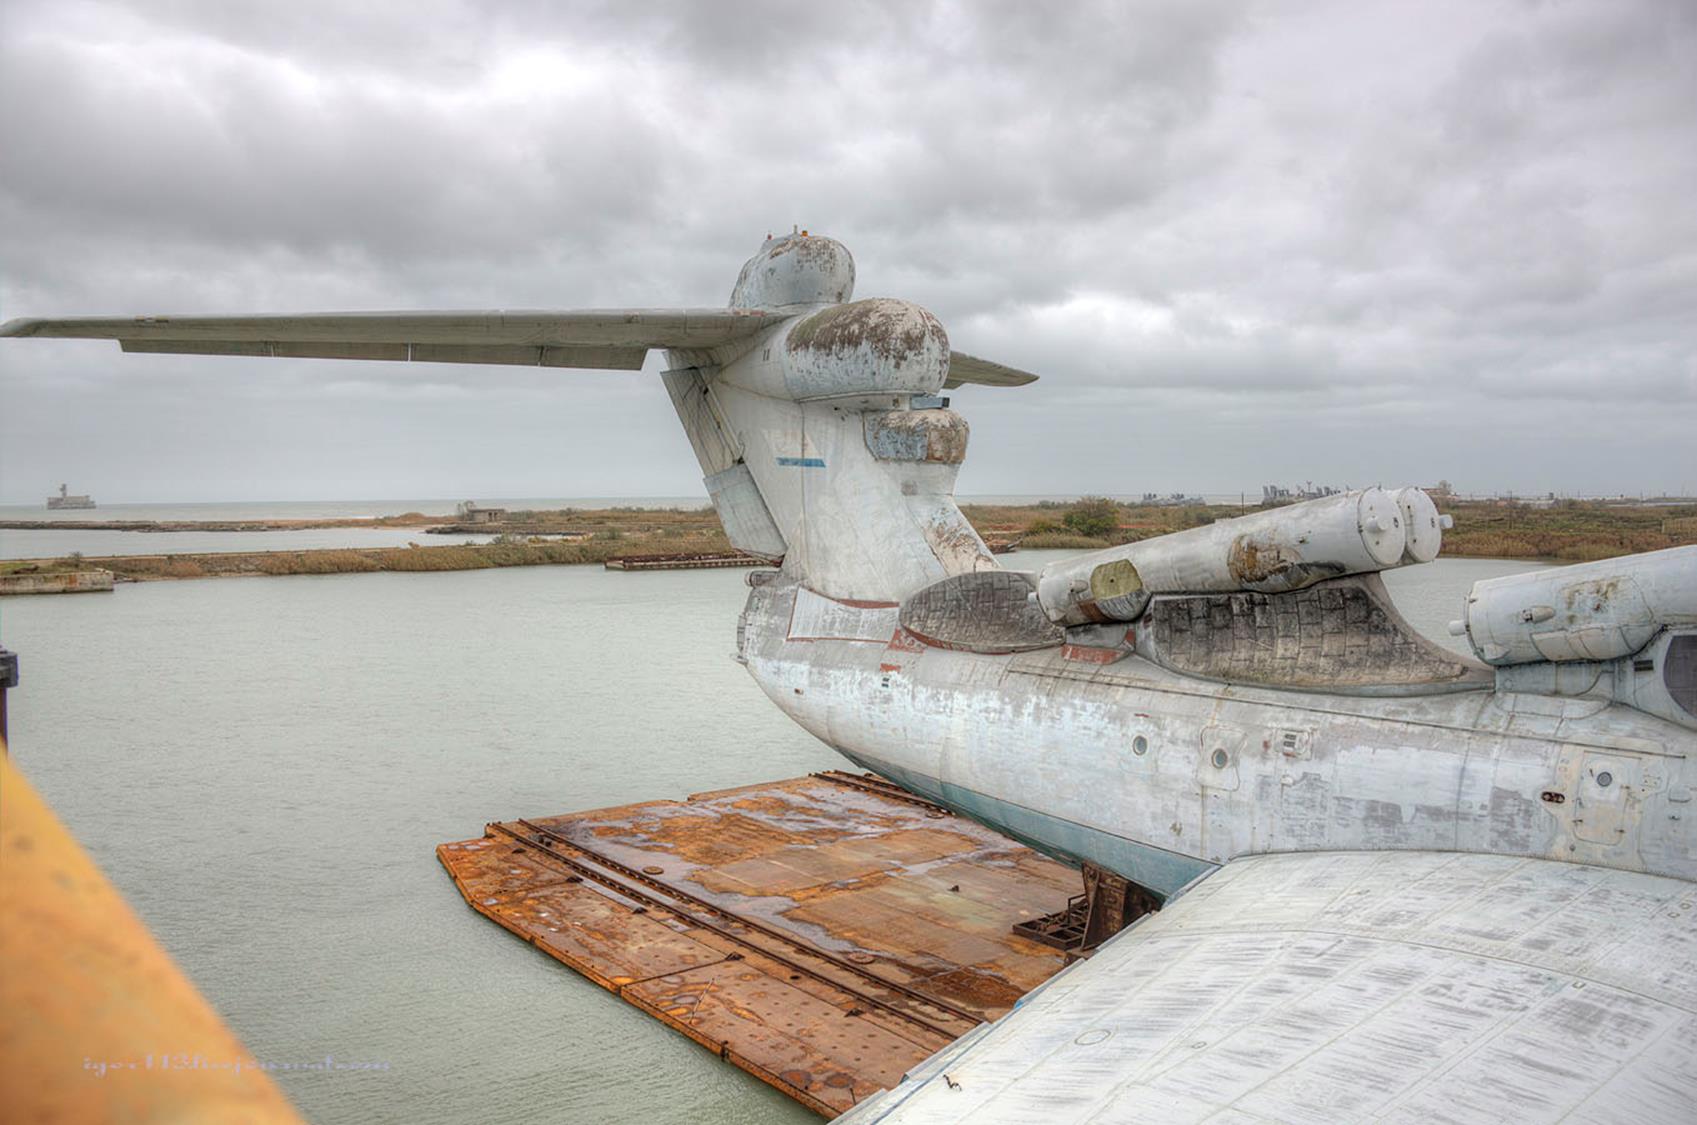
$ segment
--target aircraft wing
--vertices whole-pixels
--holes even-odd
[[[951,351],[950,365],[945,388],[955,388],[967,383],[990,386],[1009,387],[1025,385],[1036,381],[1039,377],[1030,373],[957,351]]]
[[[1609,869],[1483,854],[1382,852],[1268,855],[1232,861],[1022,1000],[1011,1014],[964,1037],[922,1064],[900,1085],[839,1118],[842,1123],[896,1122],[1309,1122],[1690,1121],[1697,1106],[1697,883]]]
[[[0,337],[70,337],[116,339],[126,352],[475,363],[636,370],[650,348],[711,348],[752,336],[781,322],[784,317],[752,309],[626,309],[620,310],[312,313],[240,316],[151,316],[118,318],[19,319],[0,324]]]
[[[694,309],[552,310],[320,313],[225,316],[162,316],[17,319],[0,324],[0,336],[115,339],[125,352],[463,363],[638,370],[650,348],[712,348],[745,339],[781,323],[788,315],[759,310],[702,308]],[[946,385],[1018,386],[1034,381],[1037,376],[953,351]]]

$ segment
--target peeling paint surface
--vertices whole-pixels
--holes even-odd
[[[999,656],[924,645],[893,658],[890,647],[851,640],[790,641],[788,630],[799,587],[776,582],[750,592],[743,655],[768,697],[805,727],[862,765],[986,820],[1057,857],[1097,862],[1163,895],[1174,895],[1199,868],[1265,852],[1382,849],[1482,852],[1594,864],[1688,879],[1697,875],[1697,821],[1667,795],[1697,784],[1689,732],[1625,707],[1476,690],[1408,696],[1349,695],[1210,683],[1132,654],[1109,664],[1071,659],[1061,646]],[[1610,779],[1628,830],[1603,834],[1586,828],[1586,811],[1598,799],[1583,788],[1573,756],[1602,751],[1638,763],[1645,782],[1624,768]],[[868,615],[864,630],[838,620],[835,635],[888,636],[886,610],[839,607],[837,613]],[[1559,805],[1543,799],[1547,791],[1566,795]]]
[[[1282,594],[1241,593],[1155,598],[1148,615],[1146,654],[1172,670],[1212,680],[1340,691],[1370,687],[1382,690],[1488,689],[1495,684],[1490,669],[1460,658],[1420,636],[1397,612],[1377,575],[1351,577]]]
[[[1697,1101],[1697,888],[1691,882],[1546,861],[1475,855],[1348,852],[1257,857],[1232,863],[1039,990],[1013,1015],[937,1055],[900,1087],[844,1118],[847,1122],[1216,1121],[1323,1123],[1342,1121],[1676,1122],[1690,1120]]]
[[[914,409],[916,410],[878,412],[865,415],[866,442],[873,455],[882,461],[928,461],[958,464],[965,460],[969,429],[964,419],[953,411],[944,409]]]
[[[941,389],[947,373],[950,352],[947,336],[936,317],[916,304],[886,298],[875,298],[832,306],[791,324],[784,341],[785,378],[791,397],[800,400],[855,395],[930,395]]]

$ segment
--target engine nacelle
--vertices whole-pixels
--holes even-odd
[[[1425,530],[1417,552],[1412,550],[1405,526],[1405,511],[1425,515],[1425,508],[1405,494],[1413,492],[1430,508],[1432,502],[1414,488],[1395,494],[1374,487],[1261,512],[1065,560],[1046,567],[1038,577],[1038,596],[1048,617],[1063,625],[1136,620],[1153,594],[1247,591],[1278,593],[1302,588],[1324,579],[1391,568],[1422,555],[1436,556],[1442,526],[1431,508],[1432,523]]]
[[[802,402],[821,400],[865,400],[853,406],[870,410],[905,406],[908,397],[936,395],[947,378],[951,352],[946,332],[935,316],[917,304],[893,299],[875,298],[835,305],[790,321],[761,341],[760,345],[724,370],[722,377],[730,383],[769,397]]]
[[[1549,661],[1559,662],[1611,660],[1638,652],[1664,627],[1697,624],[1697,546],[1685,546],[1626,557],[1476,582],[1466,600],[1463,617],[1449,625],[1452,635],[1465,635],[1480,660],[1499,666]]]

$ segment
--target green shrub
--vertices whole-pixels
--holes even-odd
[[[1120,509],[1117,503],[1105,497],[1084,497],[1073,506],[1063,518],[1063,524],[1076,535],[1094,539],[1102,539],[1112,534],[1119,525]]]

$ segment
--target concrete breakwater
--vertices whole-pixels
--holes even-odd
[[[111,592],[114,587],[113,571],[101,569],[36,573],[15,573],[0,575],[0,595],[51,594],[89,592]]]

